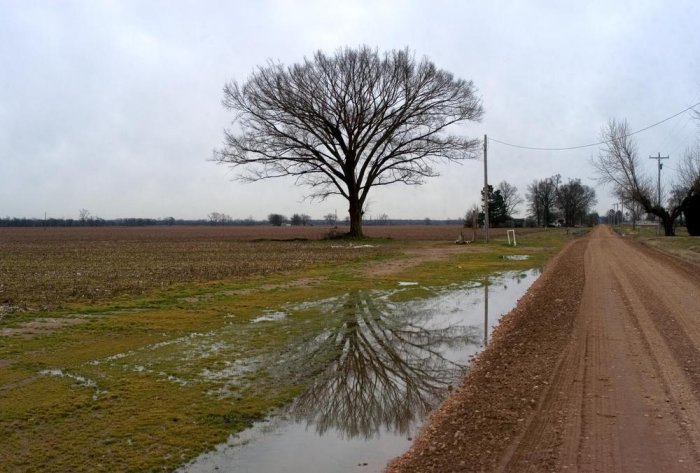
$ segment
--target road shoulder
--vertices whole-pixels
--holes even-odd
[[[508,450],[527,430],[538,407],[546,399],[547,386],[553,382],[551,374],[561,372],[558,368],[565,361],[562,353],[570,341],[582,295],[585,276],[583,262],[588,239],[582,238],[571,242],[547,264],[541,277],[519,302],[518,306],[503,318],[493,337],[491,345],[474,361],[471,371],[460,388],[435,412],[410,450],[387,468],[390,473],[407,472],[425,472],[492,471],[498,469],[501,459],[509,456]]]

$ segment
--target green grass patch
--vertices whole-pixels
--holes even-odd
[[[676,236],[670,237],[663,236],[663,228],[659,236],[656,227],[646,226],[633,228],[628,225],[618,227],[626,237],[635,238],[643,243],[686,260],[694,262],[700,262],[700,237],[689,236],[685,227],[676,227]]]

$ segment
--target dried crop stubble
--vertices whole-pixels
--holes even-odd
[[[397,248],[386,245],[358,250],[346,242],[319,241],[329,233],[330,227],[211,226],[159,226],[151,227],[6,228],[0,228],[0,308],[5,312],[26,309],[53,309],[71,302],[91,302],[105,300],[122,294],[137,295],[183,283],[200,283],[265,275],[301,269],[324,263],[348,263],[390,253]],[[469,238],[471,230],[455,225],[366,225],[365,230],[369,237],[409,240],[453,241],[462,229]],[[492,238],[504,237],[506,229],[491,229]],[[519,233],[527,233],[533,229],[519,229]],[[335,231],[342,233],[345,229],[339,226]]]
[[[325,241],[242,241],[231,238],[230,234],[217,228],[176,229],[79,229],[3,229],[0,233],[0,305],[7,307],[39,309],[52,309],[70,302],[91,302],[108,299],[121,294],[138,295],[152,290],[167,288],[179,283],[200,283],[265,275],[307,268],[317,264],[330,263],[341,264],[379,255],[388,250],[380,247],[359,250]]]

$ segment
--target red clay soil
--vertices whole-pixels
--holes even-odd
[[[435,413],[411,449],[388,467],[388,472],[671,472],[700,471],[700,269],[613,234],[607,227],[598,227],[590,236],[570,243],[547,267],[541,277],[499,327],[491,345],[477,359],[460,389]]]

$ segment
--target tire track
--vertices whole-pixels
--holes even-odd
[[[700,367],[700,339],[694,339],[700,328],[689,312],[696,283],[670,265],[665,265],[603,228],[593,233],[584,259],[586,280],[573,335],[552,378],[552,385],[542,397],[524,432],[508,449],[499,466],[501,472],[571,471],[588,472],[676,472],[700,470],[700,440],[693,419],[700,418],[697,394],[700,390],[700,372],[696,380],[694,367]],[[667,282],[660,285],[659,278]]]
[[[408,454],[393,464],[392,472],[572,472],[667,473],[700,471],[700,272],[696,266],[680,262],[637,243],[620,238],[605,227],[597,227],[585,241],[568,247],[529,296],[510,314],[496,343],[483,353],[461,392],[447,403]],[[543,366],[549,374],[542,376]]]

